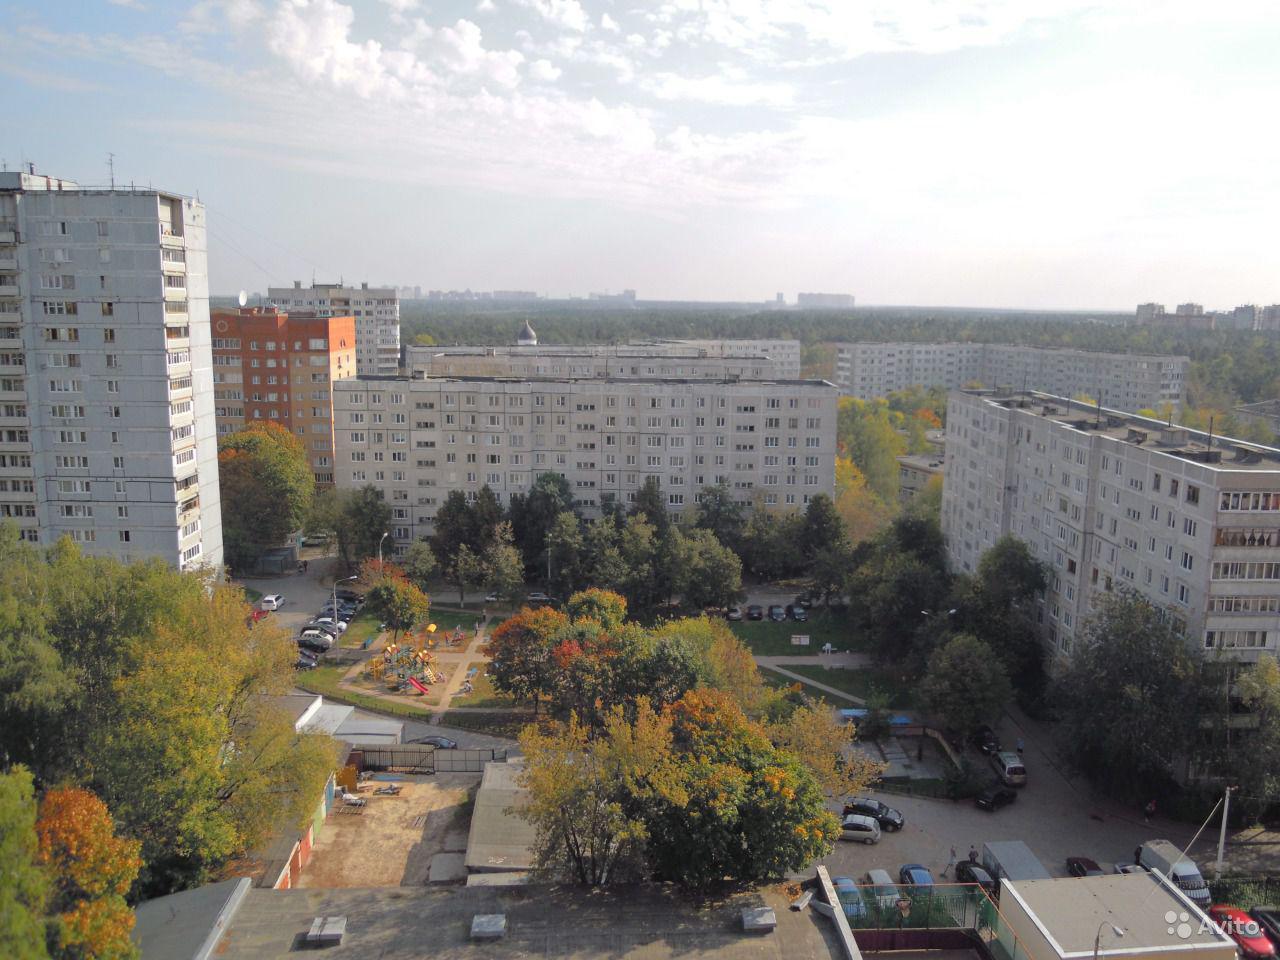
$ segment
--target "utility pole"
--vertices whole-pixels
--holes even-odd
[[[115,185],[114,176],[114,153],[108,151],[107,156],[107,160],[109,171],[109,177],[111,189],[114,190]]]
[[[1215,879],[1220,878],[1222,872],[1231,791],[1236,788],[1227,785],[1224,793],[1223,810],[1220,828],[1220,832],[1215,869]]]

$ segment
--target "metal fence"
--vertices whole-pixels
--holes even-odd
[[[1255,906],[1280,903],[1280,877],[1226,877],[1207,881],[1213,903],[1227,903],[1247,910]]]
[[[508,752],[504,749],[450,749],[442,750],[430,745],[408,744],[394,744],[358,745],[352,747],[353,754],[359,753],[359,765],[361,769],[424,775],[454,772],[482,772],[487,762],[506,762]]]

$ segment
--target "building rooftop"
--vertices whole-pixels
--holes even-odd
[[[1039,928],[1058,948],[1058,956],[1090,956],[1097,931],[1102,924],[1112,924],[1124,931],[1123,937],[1105,937],[1098,957],[1138,956],[1157,950],[1201,950],[1218,955],[1227,947],[1226,958],[1234,957],[1234,943],[1222,933],[1200,930],[1200,914],[1183,896],[1153,874],[1145,873],[1013,882],[1004,881],[1002,889],[1013,893]],[[1182,913],[1189,915],[1189,928],[1177,928]],[[1174,922],[1165,917],[1172,911]]]
[[[922,455],[903,455],[895,458],[899,464],[915,469],[930,472],[941,472],[945,466],[945,459],[938,454]]]
[[[1115,410],[1034,391],[963,390],[965,394],[981,397],[994,405],[1028,412],[1082,433],[1105,436],[1151,452],[1198,463],[1210,469],[1229,471],[1280,471],[1280,449],[1193,429],[1169,422]]]
[[[517,781],[524,768],[521,759],[486,763],[482,780],[474,803],[465,861],[467,868],[472,871],[525,871],[532,866],[536,829],[515,811],[523,802],[525,794]]]
[[[1167,360],[1190,361],[1189,356],[1139,353],[1132,353],[1124,351],[1093,350],[1073,347],[1059,347],[989,341],[902,341],[895,340],[876,341],[842,341],[835,344],[837,348],[852,348],[862,346],[946,347],[993,347],[1007,349],[1030,349],[1046,353],[1073,354],[1084,356],[1123,356],[1130,359],[1169,361]]]
[[[323,698],[317,695],[300,693],[265,697],[265,700],[272,705],[279,707],[287,713],[297,729],[307,725],[308,721],[320,710],[323,704]]]
[[[702,386],[719,384],[757,387],[774,385],[779,386],[823,388],[837,390],[836,386],[828,381],[817,379],[750,379],[736,378],[628,377],[624,378],[608,377],[524,376],[491,376],[469,375],[426,376],[419,370],[412,375],[394,374],[362,375],[356,378],[333,382],[334,388],[354,389],[368,382],[382,383],[420,381],[468,383],[520,383],[615,384],[629,386],[640,384],[684,384]]]
[[[218,940],[253,885],[248,878],[237,878],[203,886],[142,903],[136,909],[136,923],[131,936],[145,960],[204,960],[211,955]]]
[[[248,960],[293,960],[300,940],[316,917],[346,917],[346,932],[341,945],[326,948],[323,955],[334,960],[418,960],[427,956],[452,960],[512,960],[529,957],[572,957],[576,960],[663,960],[675,956],[690,960],[832,960],[843,957],[832,922],[813,911],[791,912],[784,898],[771,890],[733,895],[719,901],[697,903],[675,889],[659,885],[593,891],[571,888],[435,887],[431,888],[251,890],[217,946],[215,956]],[[741,932],[741,909],[762,904],[775,908],[778,926],[772,934],[750,935]],[[476,914],[504,914],[508,923],[505,938],[490,943],[469,940],[470,923]]]

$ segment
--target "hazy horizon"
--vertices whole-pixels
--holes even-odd
[[[0,0],[0,70],[13,94],[0,159],[85,183],[106,183],[108,151],[118,178],[199,196],[208,205],[211,287],[220,293],[337,279],[431,289],[526,289],[559,298],[634,288],[642,300],[763,301],[801,291],[852,293],[861,305],[1129,313],[1138,302],[1198,302],[1211,309],[1280,301],[1280,254],[1269,236],[1280,209],[1272,106],[1280,96],[1280,11],[1258,2],[1097,5],[1079,0],[858,3],[835,0],[680,0],[634,5],[602,0],[69,0],[56,9]]]

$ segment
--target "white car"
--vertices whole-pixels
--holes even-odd
[[[260,602],[260,609],[264,611],[272,611],[279,610],[285,602],[285,597],[282,595],[265,595]]]
[[[896,884],[888,871],[881,869],[873,869],[868,871],[863,879],[862,883],[871,889],[867,892],[874,897],[882,910],[891,910],[896,908],[896,903],[901,895]]]
[[[321,617],[312,621],[312,624],[324,627],[331,627],[342,633],[346,631],[348,627],[347,623],[341,620],[336,621],[331,618],[325,617]]]
[[[879,824],[874,818],[856,814],[851,814],[844,817],[842,823],[841,840],[859,841],[868,844],[873,844],[879,842],[881,835],[881,829]]]

